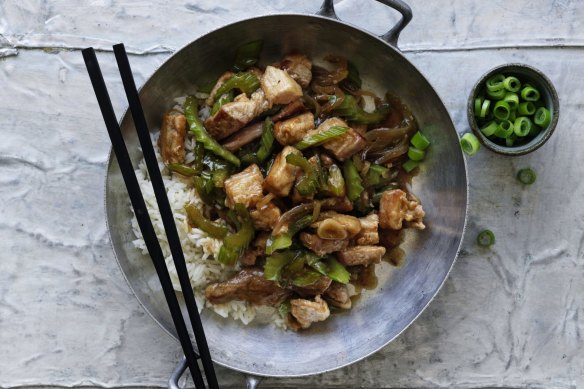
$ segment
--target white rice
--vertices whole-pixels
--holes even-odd
[[[177,175],[172,175],[161,160],[155,136],[153,140],[155,150],[170,204],[173,212],[184,254],[191,284],[195,293],[195,298],[200,311],[204,308],[210,309],[224,318],[230,317],[247,325],[253,321],[264,323],[271,323],[281,328],[286,328],[286,322],[278,313],[275,308],[257,307],[242,301],[234,301],[223,304],[212,304],[206,301],[204,293],[205,287],[212,283],[226,280],[236,272],[238,268],[224,266],[215,259],[222,244],[220,240],[210,237],[202,230],[189,227],[184,207],[189,203],[193,203],[201,209],[203,204],[195,190],[186,180]],[[136,173],[154,228],[160,243],[175,290],[181,291],[180,286],[154,193],[144,160],[142,160]],[[133,242],[134,246],[141,250],[143,254],[148,254],[143,238],[134,214],[132,225],[136,238]],[[187,152],[186,157],[186,164],[194,160],[193,149],[195,141],[189,137],[185,143]],[[202,117],[209,112],[200,112]]]

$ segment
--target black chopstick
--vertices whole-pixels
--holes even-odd
[[[157,201],[173,259],[176,269],[197,345],[205,373],[210,389],[219,389],[214,369],[200,317],[191,283],[189,278],[185,260],[177,230],[160,171],[141,104],[124,45],[120,43],[113,46],[114,52],[138,136]]]
[[[143,197],[117,121],[109,95],[93,48],[87,48],[82,51],[84,59],[99,106],[128,192],[130,200],[147,248],[156,270],[175,326],[192,376],[197,389],[205,389],[205,384],[197,362],[197,355],[194,350],[189,335],[168,271],[160,245],[150,219],[146,205]]]

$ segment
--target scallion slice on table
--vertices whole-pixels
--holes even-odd
[[[487,229],[480,232],[477,237],[477,244],[480,246],[484,247],[488,247],[494,244],[495,242],[495,237],[494,233],[490,230]]]
[[[546,108],[545,107],[541,107],[536,110],[536,111],[534,115],[534,120],[535,124],[539,126],[544,128],[548,126],[551,120],[551,115],[550,111]]]
[[[462,149],[467,155],[471,156],[475,155],[478,151],[480,147],[480,144],[478,139],[474,134],[470,133],[467,133],[463,135],[463,136],[460,140],[460,144]]]
[[[535,171],[529,168],[526,168],[519,170],[517,174],[517,179],[522,183],[525,185],[529,185],[533,184],[536,180],[537,177]]]

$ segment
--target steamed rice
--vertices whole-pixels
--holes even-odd
[[[205,287],[209,284],[226,280],[236,272],[238,268],[224,266],[215,260],[223,241],[208,236],[204,231],[197,228],[190,228],[184,207],[191,202],[202,210],[202,202],[195,190],[186,179],[171,174],[162,161],[156,141],[157,134],[153,140],[155,150],[170,205],[173,211],[175,221],[183,250],[190,281],[193,288],[199,311],[205,308],[210,309],[224,318],[230,317],[241,322],[246,325],[255,320],[259,322],[270,322],[279,327],[286,328],[286,321],[280,316],[275,308],[265,307],[256,307],[246,301],[233,301],[222,304],[212,304],[207,301],[204,294]],[[173,261],[156,200],[144,160],[141,160],[136,175],[155,231],[160,243],[175,291],[181,292],[181,288]],[[136,238],[133,242],[135,247],[141,250],[143,254],[148,254],[135,214],[132,219],[132,227]],[[188,136],[186,143],[186,164],[194,160],[194,140]],[[205,112],[201,112],[201,116],[205,116]]]

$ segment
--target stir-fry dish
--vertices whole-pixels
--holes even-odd
[[[193,281],[193,286],[203,293],[207,306],[224,307],[233,301],[246,307],[268,306],[278,312],[289,328],[300,330],[327,319],[331,311],[349,310],[363,280],[389,251],[399,246],[404,228],[424,229],[424,211],[419,199],[408,190],[412,174],[402,165],[411,161],[407,154],[413,149],[423,153],[429,142],[417,128],[415,118],[406,106],[389,94],[382,97],[363,89],[359,70],[342,56],[324,56],[323,66],[316,66],[311,58],[300,53],[287,54],[280,62],[263,66],[259,65],[261,42],[252,42],[239,48],[233,69],[221,74],[210,93],[188,96],[164,115],[158,140],[160,157],[173,183],[178,179],[190,194],[175,210],[184,211],[185,245],[202,237],[212,239],[203,250],[207,255],[204,260],[218,265],[200,281]]]

